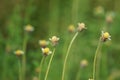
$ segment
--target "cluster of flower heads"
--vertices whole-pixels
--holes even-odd
[[[71,33],[76,32],[74,31],[78,31],[79,32],[85,30],[86,29],[88,28],[86,28],[84,23],[78,23],[78,26],[76,30],[74,26],[75,25],[71,25],[68,27],[68,31]]]
[[[56,46],[58,44],[59,38],[55,36],[51,37],[53,38],[49,38],[50,42],[48,41],[44,40],[39,40],[39,45],[41,46],[43,55],[47,56],[51,54],[52,52],[53,51],[49,51],[51,50],[46,46],[50,43],[53,45],[51,46]]]
[[[24,29],[25,31],[29,33],[29,32],[33,32],[34,31],[34,27],[31,25],[29,24],[25,26]],[[24,51],[19,49],[14,52],[16,56],[22,56],[24,53]]]

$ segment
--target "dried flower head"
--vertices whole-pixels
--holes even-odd
[[[48,47],[44,48],[42,48],[42,51],[43,55],[47,56],[51,54],[52,53]]]
[[[111,37],[109,33],[108,32],[104,32],[102,31],[101,39],[104,43],[106,40],[111,40],[111,38],[109,37]]]
[[[49,38],[49,39],[52,43],[53,46],[56,46],[58,44],[59,38],[55,36],[51,37],[53,38]]]
[[[50,43],[48,41],[44,40],[39,40],[39,45],[43,48],[44,48]]]
[[[80,65],[82,68],[88,66],[88,61],[85,59],[81,61],[80,64]]]
[[[20,56],[24,54],[25,53],[21,50],[17,50],[13,53],[15,53],[15,55]]]
[[[28,24],[29,25],[26,25],[24,30],[27,32],[33,32],[34,31],[34,27],[32,25]]]
[[[78,23],[78,27],[77,30],[79,31],[83,31],[81,30],[88,29],[86,28],[84,23]]]
[[[70,25],[68,28],[68,31],[71,33],[75,32],[75,28],[74,25]]]

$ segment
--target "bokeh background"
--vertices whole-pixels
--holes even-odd
[[[48,80],[61,80],[62,71],[63,65],[63,61],[65,57],[67,47],[74,33],[72,34],[68,32],[68,27],[73,24],[76,28],[78,22],[83,22],[86,24],[87,30],[83,31],[79,35],[76,39],[71,49],[69,57],[67,62],[66,79],[67,80],[75,80],[77,74],[81,75],[80,76],[80,80],[87,80],[92,77],[92,72],[93,60],[95,52],[98,42],[98,40],[102,30],[107,28],[107,31],[109,31],[112,40],[105,43],[102,48],[101,51],[101,60],[99,66],[99,75],[100,79],[98,80],[120,80],[120,45],[120,9],[119,4],[120,6],[120,0],[0,0],[0,80],[18,80],[18,58],[14,55],[14,51],[17,49],[22,49],[23,42],[24,36],[24,28],[27,24],[31,24],[35,29],[35,31],[31,33],[29,39],[27,43],[27,53],[26,51],[27,59],[27,69],[26,80],[35,80],[35,76],[36,78],[38,74],[37,71],[36,71],[39,65],[40,61],[42,57],[41,49],[38,43],[38,41],[42,39],[49,40],[50,37],[54,35],[55,35],[61,38],[60,39],[50,70],[48,77]],[[85,69],[80,67],[80,63],[82,59],[86,59],[88,61],[88,65]],[[108,26],[106,19],[107,14],[112,15],[112,22]],[[45,72],[50,56],[49,55],[44,64],[44,69],[43,71]],[[44,77],[44,72],[43,75]]]

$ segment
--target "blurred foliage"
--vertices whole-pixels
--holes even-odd
[[[120,55],[119,57],[120,47],[119,41],[120,39],[119,33],[120,27],[120,9],[119,4],[120,6],[120,0],[0,0],[0,34],[0,63],[1,61],[0,68],[0,80],[18,80],[18,72],[17,59],[15,55],[14,56],[14,51],[17,49],[22,49],[23,42],[24,36],[24,26],[28,24],[30,24],[34,26],[35,30],[32,34],[31,32],[27,45],[27,71],[26,80],[33,80],[33,77],[37,76],[37,73],[35,71],[38,66],[42,56],[40,47],[38,43],[39,40],[44,39],[48,40],[50,36],[56,35],[60,37],[60,41],[56,51],[54,59],[48,76],[48,80],[61,80],[62,69],[63,67],[63,62],[68,45],[73,35],[74,34],[69,34],[67,31],[69,25],[73,25],[77,27],[77,23],[79,22],[83,22],[87,25],[87,30],[79,34],[72,47],[69,57],[67,65],[66,80],[73,80],[75,79],[77,74],[80,67],[80,62],[83,58],[84,59],[88,60],[88,65],[85,69],[81,69],[80,71],[81,75],[80,76],[81,80],[87,80],[91,77],[92,73],[92,68],[94,53],[95,52],[98,41],[101,31],[103,27],[107,27],[112,37],[112,40],[107,43],[103,46],[101,51],[102,55],[100,65],[100,80],[118,80],[120,79],[120,75],[117,75],[117,73],[120,73]],[[106,13],[111,11],[114,13],[115,17],[112,24],[108,27],[105,21]],[[104,10],[104,14],[99,16],[100,15],[94,15],[94,9],[98,6],[102,6]],[[45,71],[49,60],[49,55],[45,62],[44,66],[45,66],[43,71]]]

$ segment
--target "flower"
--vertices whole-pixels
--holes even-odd
[[[42,48],[42,53],[46,56],[50,55],[52,53],[48,47],[44,48]]]
[[[48,41],[44,40],[39,40],[39,43],[42,48],[44,48],[50,43]]]
[[[86,28],[84,23],[78,23],[78,29],[76,30],[81,31],[85,29],[88,29]]]
[[[106,40],[111,40],[111,38],[109,37],[111,37],[109,33],[108,32],[104,32],[102,31],[101,39],[104,43]]]
[[[24,54],[25,53],[21,50],[16,50],[14,53],[18,56],[20,56]]]
[[[104,14],[104,12],[105,12],[103,7],[101,6],[97,6],[94,10],[94,15],[96,16],[100,16]]]
[[[107,15],[106,18],[106,22],[109,24],[113,22],[113,17],[111,15]]]
[[[81,67],[86,67],[88,65],[88,61],[85,59],[81,61],[80,64]]]
[[[33,32],[34,31],[34,27],[31,25],[29,24],[25,26],[24,30],[28,32]]]
[[[72,33],[76,30],[75,29],[74,25],[70,25],[68,28],[68,30],[71,34]]]
[[[53,46],[56,46],[59,40],[59,38],[55,36],[51,37],[53,38],[49,38],[49,39],[52,43]]]

